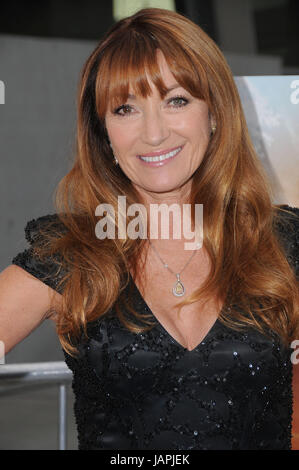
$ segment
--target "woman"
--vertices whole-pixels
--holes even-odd
[[[144,9],[113,26],[88,59],[83,69],[79,91],[77,149],[74,166],[58,185],[56,213],[28,222],[25,231],[30,248],[17,256],[2,274],[3,310],[1,331],[8,351],[46,318],[54,320],[67,363],[74,375],[75,411],[80,449],[287,449],[291,448],[292,383],[291,340],[298,338],[299,293],[297,280],[299,255],[298,234],[299,209],[273,205],[268,182],[251,143],[233,77],[219,49],[201,28],[180,14],[160,9]],[[185,250],[186,237],[171,237],[180,223],[171,226],[170,237],[149,238],[150,228],[157,228],[152,217],[148,218],[145,237],[98,237],[95,229],[99,221],[98,207],[112,207],[115,213],[116,230],[120,228],[123,211],[119,209],[119,196],[126,196],[126,205],[141,204],[148,216],[153,204],[177,205],[180,210],[185,203],[192,206],[192,229],[199,229],[195,213],[196,204],[203,204],[204,237],[201,249]],[[125,215],[127,228],[132,217]]]

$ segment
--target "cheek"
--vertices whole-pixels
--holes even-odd
[[[195,121],[190,122],[188,126],[185,127],[185,129],[184,133],[187,139],[189,139],[190,143],[200,147],[204,146],[204,147],[208,144],[210,132],[208,123],[199,121],[197,120],[193,120]]]
[[[189,112],[185,117],[185,119],[178,119],[176,125],[177,130],[183,132],[186,137],[195,142],[201,141],[199,142],[205,143],[209,139],[210,131],[210,127],[208,115],[208,109],[203,109],[201,105],[198,108],[196,107]]]
[[[131,147],[132,140],[132,133],[127,131],[123,128],[112,128],[114,129],[110,129],[109,136],[110,134],[110,140],[112,144],[113,148],[121,154],[126,153],[129,148]]]

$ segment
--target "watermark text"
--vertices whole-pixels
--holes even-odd
[[[3,81],[1,79],[0,81],[0,104],[5,104],[5,85]]]
[[[117,224],[115,211],[112,205],[104,203],[97,205],[94,215],[102,217],[100,221],[96,224],[95,231],[97,238],[102,239],[126,239],[126,237],[134,240],[138,238],[146,239],[148,232],[148,222],[150,223],[149,228],[150,239],[159,239],[159,230],[163,239],[181,239],[194,240],[189,242],[184,242],[184,249],[189,250],[201,249],[203,242],[203,204],[195,204],[194,209],[194,224],[192,222],[192,209],[191,204],[184,204],[181,206],[175,203],[168,206],[167,204],[150,204],[149,214],[144,204],[133,203],[127,207],[126,202],[126,196],[118,196],[117,219]],[[127,223],[127,217],[134,217]],[[193,224],[194,230],[191,228]]]

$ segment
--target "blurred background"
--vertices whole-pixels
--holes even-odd
[[[63,0],[26,1],[12,0],[1,3],[0,24],[0,137],[1,149],[0,196],[0,222],[1,226],[0,271],[8,266],[15,255],[28,247],[24,235],[24,228],[28,220],[54,212],[53,194],[58,182],[71,167],[74,151],[76,123],[76,102],[79,76],[82,66],[105,32],[118,20],[133,13],[141,8],[156,7],[174,10],[187,16],[202,27],[218,44],[229,64],[240,88],[244,92],[244,77],[257,76],[287,77],[299,76],[299,2],[295,0],[119,0],[112,1],[86,0]],[[0,449],[54,449],[57,445],[56,433],[58,420],[56,387],[48,387],[38,391],[0,397],[0,427],[6,431],[0,436]],[[47,321],[12,350],[5,358],[6,364],[30,362],[60,361],[64,359],[52,322]],[[68,389],[68,448],[77,449],[77,440],[73,412],[73,394]],[[295,175],[298,171],[297,159],[294,163]],[[40,433],[41,424],[45,431]]]

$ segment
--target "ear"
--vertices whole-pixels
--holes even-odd
[[[210,124],[211,134],[210,134],[211,136],[215,133],[217,125],[216,122],[215,118],[212,116],[210,112],[209,111],[209,116]]]
[[[216,124],[215,119],[213,115],[209,109],[208,117],[209,116],[210,125],[213,126]]]

